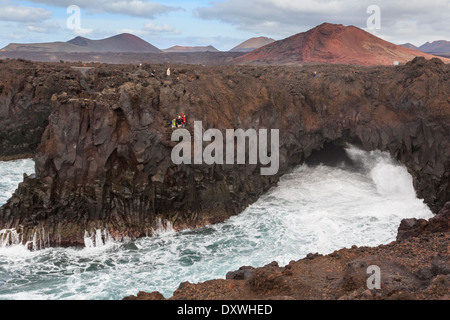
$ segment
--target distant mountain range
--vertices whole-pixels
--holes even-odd
[[[450,41],[442,40],[438,40],[440,41],[435,41],[431,43],[429,42],[426,43],[419,47],[417,47],[409,43],[404,44],[401,46],[408,48],[412,48],[426,53],[437,54],[445,54],[450,55]]]
[[[405,44],[401,46],[390,43],[356,27],[325,23],[306,32],[300,33],[280,41],[265,37],[258,37],[247,40],[227,52],[221,52],[212,46],[175,46],[167,49],[161,50],[144,40],[134,35],[126,33],[100,40],[93,40],[83,37],[78,37],[66,42],[59,42],[24,44],[17,44],[13,43],[0,50],[0,58],[22,58],[39,61],[56,61],[60,60],[71,61],[122,63],[136,63],[136,61],[159,61],[175,63],[186,63],[215,65],[222,64],[258,64],[271,65],[307,63],[323,63],[369,65],[392,65],[398,63],[404,63],[413,59],[417,56],[423,56],[428,59],[432,58],[436,55],[445,56],[450,52],[450,41],[436,41],[432,43],[427,43],[418,48],[411,44]],[[448,64],[449,59],[441,58]]]
[[[283,40],[277,41],[235,59],[235,63],[250,64],[263,64],[267,65],[276,64],[319,63],[350,64],[371,66],[372,65],[392,65],[396,63],[404,63],[413,59],[417,56],[423,56],[428,59],[435,57],[426,53],[396,45],[381,39],[363,30],[353,26],[347,26],[325,23],[306,32],[298,34]],[[447,58],[446,62],[450,62]]]
[[[429,53],[446,53],[450,54],[450,41],[441,40],[439,41],[435,41],[431,43],[429,42],[426,43],[420,47],[419,48],[421,51]]]
[[[89,52],[104,53],[160,53],[162,51],[144,40],[132,34],[125,33],[101,40],[92,40],[82,37],[77,37],[67,42],[54,42],[46,43],[24,44],[11,44],[1,50],[1,51],[30,52],[66,52],[85,53]]]
[[[161,50],[142,39],[132,34],[124,33],[115,36],[100,40],[92,40],[80,36],[66,42],[33,43],[29,44],[24,44],[12,43],[0,50],[0,52],[35,52],[58,53],[163,53],[188,53],[219,52],[219,50],[212,46],[174,46],[170,48]],[[235,47],[229,52],[248,52],[261,47],[267,44],[275,41],[275,40],[263,37],[250,39]]]

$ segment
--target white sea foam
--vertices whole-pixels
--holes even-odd
[[[174,233],[175,231],[171,222],[169,221],[165,221],[167,222],[163,223],[161,218],[158,218],[156,224],[156,228],[152,230],[152,235],[155,236],[159,236],[170,235]]]
[[[85,231],[84,240],[85,246],[87,249],[102,248],[103,248],[112,244],[115,243],[112,237],[108,231],[107,230],[103,230],[97,229],[96,231],[91,234],[87,231]]]

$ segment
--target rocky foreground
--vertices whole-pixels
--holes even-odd
[[[276,261],[259,269],[243,265],[238,271],[229,272],[223,280],[213,280],[198,284],[182,283],[169,300],[385,300],[450,300],[450,201],[437,216],[429,220],[405,220],[400,227],[397,242],[373,248],[365,247],[354,247],[333,252],[326,256],[310,253],[304,260],[292,261],[287,266],[279,266]],[[367,283],[370,276],[367,271],[370,266],[376,266],[380,268],[381,281],[379,289],[369,289]],[[146,293],[142,291],[135,296],[127,297],[123,300],[166,300],[159,292]]]
[[[83,246],[85,231],[106,230],[117,240],[149,236],[160,221],[169,222],[177,229],[192,228],[223,221],[240,212],[275,185],[283,174],[320,152],[324,158],[333,158],[335,149],[352,142],[364,149],[387,151],[406,166],[413,177],[418,197],[422,198],[436,214],[450,198],[450,66],[437,59],[428,60],[418,58],[408,64],[395,67],[357,67],[338,65],[317,65],[289,67],[259,67],[237,66],[230,67],[172,66],[172,75],[168,79],[165,73],[168,65],[118,65],[92,64],[85,67],[67,63],[52,64],[13,60],[0,61],[0,158],[35,154],[36,174],[25,179],[13,196],[0,210],[0,227],[15,228],[23,234],[25,241],[34,238],[48,246]],[[171,141],[172,130],[167,123],[180,114],[186,114],[191,133],[194,121],[202,121],[204,129],[280,129],[280,162],[278,175],[261,176],[261,165],[174,165],[171,160],[171,153],[176,143]]]

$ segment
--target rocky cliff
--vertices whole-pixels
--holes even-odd
[[[66,84],[69,83],[63,74],[53,74],[53,70],[47,69],[41,65],[30,64],[24,61],[17,64],[0,60],[0,160],[10,159],[33,156],[39,144],[43,133],[48,123],[48,118],[51,112],[50,99],[52,92],[58,92],[59,88],[57,83],[64,79]]]
[[[450,170],[450,67],[437,59],[429,60],[418,58],[408,64],[396,67],[356,67],[333,65],[298,67],[229,67],[172,66],[172,79],[165,78],[166,66],[94,65],[83,73],[67,64],[30,65],[25,62],[5,61],[0,65],[2,69],[15,67],[8,81],[2,80],[4,103],[0,104],[2,114],[17,109],[17,101],[29,100],[28,107],[38,105],[51,114],[41,127],[48,123],[35,156],[36,176],[26,178],[9,202],[0,209],[0,226],[20,228],[27,238],[36,232],[53,245],[82,245],[85,230],[106,229],[117,239],[149,235],[159,219],[170,222],[178,229],[218,222],[238,213],[277,183],[280,176],[304,161],[316,150],[329,150],[330,145],[341,146],[348,142],[356,144],[367,150],[384,149],[407,166],[413,177],[417,194],[437,213],[450,198],[449,174]],[[180,113],[188,115],[188,129],[192,131],[193,121],[202,121],[204,129],[264,129],[280,129],[280,170],[276,176],[260,176],[260,165],[173,165],[170,155],[175,143],[170,141],[172,131],[167,123]],[[2,139],[2,153],[14,153],[14,139]],[[20,137],[24,141],[36,141],[40,135],[36,133]],[[156,69],[156,78],[149,76],[152,69]],[[37,116],[30,112],[30,118],[37,121]],[[51,72],[41,70],[41,65]],[[1,133],[5,132],[2,121]]]

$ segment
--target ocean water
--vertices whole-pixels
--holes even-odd
[[[350,167],[300,166],[282,178],[278,186],[266,194],[240,214],[223,223],[194,230],[174,232],[170,225],[158,229],[157,236],[124,243],[117,243],[108,239],[107,234],[100,230],[85,235],[86,249],[70,249],[52,248],[31,252],[21,245],[6,246],[0,240],[0,299],[69,299],[73,300],[90,299],[118,299],[142,291],[159,291],[166,297],[170,297],[182,281],[194,283],[225,277],[226,273],[245,265],[259,267],[276,260],[281,266],[302,258],[309,253],[327,254],[344,247],[359,246],[375,246],[395,241],[398,226],[403,218],[430,218],[432,213],[422,200],[417,199],[412,183],[412,178],[404,167],[391,159],[388,154],[380,152],[365,152],[349,146],[346,151],[357,165]],[[9,178],[0,186],[0,199],[5,199],[16,187],[15,183],[20,181],[24,170],[32,172],[32,161],[18,164],[0,162],[0,179]],[[3,235],[15,236],[14,231],[3,230]]]
[[[30,159],[26,159],[22,160],[7,162],[0,162],[0,207],[7,202],[17,188],[19,184],[23,181],[23,174],[25,173],[29,175],[33,174],[35,172],[34,165],[34,161]]]

